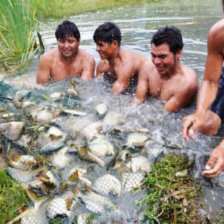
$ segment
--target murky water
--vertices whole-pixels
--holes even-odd
[[[99,60],[99,56],[95,50],[95,44],[92,38],[95,29],[101,24],[106,21],[113,21],[120,27],[122,34],[122,47],[136,51],[150,58],[150,39],[159,26],[173,25],[179,28],[182,32],[184,43],[184,49],[182,59],[183,63],[196,70],[200,81],[203,76],[206,54],[206,41],[209,28],[217,21],[223,17],[220,0],[196,0],[192,1],[188,0],[169,0],[161,3],[114,9],[64,18],[75,22],[79,29],[81,34],[81,48],[84,49],[94,56],[97,63]],[[182,117],[194,111],[195,105],[195,101],[191,106],[176,113],[168,113],[163,110],[164,103],[160,100],[149,97],[146,102],[141,105],[137,106],[130,103],[133,96],[131,92],[121,95],[111,95],[111,84],[101,79],[97,80],[95,79],[87,82],[78,80],[77,89],[78,93],[85,101],[85,108],[90,114],[93,107],[102,102],[106,103],[111,111],[118,112],[124,116],[124,123],[116,127],[121,129],[136,130],[147,129],[156,141],[155,145],[164,145],[177,146],[179,152],[187,153],[195,158],[196,162],[193,172],[193,176],[201,180],[208,187],[205,191],[205,199],[210,207],[211,214],[216,212],[223,203],[223,199],[220,195],[224,186],[223,182],[223,177],[217,178],[212,181],[213,191],[216,192],[211,195],[209,182],[204,179],[200,174],[211,150],[220,142],[223,137],[223,130],[222,128],[216,136],[211,137],[201,135],[199,132],[196,140],[186,143],[181,136]],[[23,76],[25,78],[17,77],[8,81],[17,88],[24,86],[35,88],[40,88],[35,83],[35,76],[38,64],[38,57],[36,57],[31,65]],[[54,34],[56,27],[62,20],[54,21],[44,21],[40,24],[41,32],[46,50],[52,49],[57,46]],[[52,92],[60,90],[65,92],[66,88],[65,82],[58,82],[50,85],[51,88],[43,86],[43,91]],[[131,207],[125,202],[127,198],[122,198],[119,203],[132,211],[134,207]],[[96,176],[104,172],[96,170]],[[218,182],[219,188],[214,187]]]

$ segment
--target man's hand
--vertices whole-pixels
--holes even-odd
[[[194,114],[189,115],[183,118],[182,133],[183,137],[187,142],[189,139],[189,137],[195,140],[196,139],[196,135],[195,133],[198,128],[204,123],[204,116],[198,113],[194,113]]]
[[[224,168],[224,148],[223,141],[218,147],[214,148],[207,163],[206,164],[205,169],[202,173],[203,176],[211,178],[214,177],[219,176],[221,172]]]

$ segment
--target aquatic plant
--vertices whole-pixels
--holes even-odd
[[[142,188],[146,190],[147,195],[145,199],[144,199],[137,204],[140,206],[146,205],[146,211],[145,222],[149,221],[154,224],[159,222],[164,224],[175,223],[203,223],[202,218],[198,211],[198,208],[203,205],[200,201],[201,184],[194,179],[188,174],[189,170],[190,162],[185,156],[174,154],[169,153],[159,161],[155,164],[151,166],[152,170],[143,181]]]
[[[37,49],[37,33],[35,30],[35,19],[36,11],[34,8],[30,10],[29,0],[1,0],[0,3],[0,63],[4,68],[12,74],[19,69],[22,69],[33,55]]]
[[[11,220],[16,217],[23,208],[28,205],[29,201],[30,201],[26,192],[18,183],[13,180],[7,175],[6,171],[0,170],[0,220],[0,224],[4,224],[8,221]]]

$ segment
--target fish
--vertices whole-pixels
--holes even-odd
[[[103,122],[99,121],[95,122],[94,122],[83,128],[80,132],[80,134],[87,138],[87,140],[91,141],[95,135],[96,135],[102,131],[103,129]]]
[[[74,200],[71,199],[73,198],[68,198],[61,196],[59,196],[54,198],[48,202],[46,211],[48,219],[54,219],[57,215],[69,217],[73,214],[73,211],[72,210],[78,206],[78,202]]]
[[[31,182],[38,173],[42,170],[44,170],[44,167],[41,167],[34,170],[24,170],[26,171],[16,169],[11,167],[8,167],[7,169],[7,173],[14,179],[21,183],[26,183]]]
[[[93,184],[92,189],[96,192],[100,194],[107,195],[111,195],[109,194],[120,196],[121,194],[121,184],[119,180],[114,176],[113,176],[110,174],[106,174],[102,176],[98,178],[97,178]]]
[[[102,158],[106,157],[108,155],[110,156],[115,154],[114,149],[112,144],[108,141],[101,135],[97,135],[88,143],[88,147],[90,151],[91,152],[95,155]]]
[[[84,116],[88,114],[85,112],[72,109],[64,109],[64,107],[62,111],[67,114],[77,116]]]
[[[83,193],[79,193],[78,196],[82,201],[85,205],[86,208],[90,211],[94,213],[101,214],[105,213],[106,211],[110,211],[115,209],[116,208],[114,204],[107,198],[98,194],[97,194],[92,191],[91,191],[84,194]]]
[[[114,126],[123,124],[125,120],[125,118],[122,114],[115,112],[111,111],[107,113],[103,120],[104,124],[111,126]]]
[[[49,222],[46,213],[46,206],[43,202],[40,206],[36,207],[30,207],[28,211],[26,213],[22,218],[21,220],[21,224],[48,224]]]
[[[130,168],[131,168],[132,172],[136,173],[137,171],[141,171],[147,173],[149,173],[151,170],[150,166],[150,162],[149,162],[148,158],[147,158],[143,156],[135,156],[137,157],[132,157],[129,162],[128,162],[126,166]]]
[[[14,104],[17,108],[21,108],[23,104],[24,99],[29,98],[31,95],[31,91],[27,90],[18,90],[13,98],[13,100],[12,100]]]
[[[86,178],[82,176],[85,176],[83,175],[87,173],[87,169],[80,167],[76,167],[78,166],[74,167],[69,171],[69,174],[68,181],[72,182],[74,180],[78,179],[88,186],[91,186],[92,184],[92,182]]]
[[[0,124],[0,133],[6,137],[8,139],[14,141],[14,140],[18,140],[20,137],[22,133],[23,129],[23,128],[25,124],[26,123],[18,121],[14,121],[12,122],[4,123]]]
[[[60,149],[61,148],[64,146],[64,142],[61,140],[57,140],[59,141],[54,141],[49,143],[41,148],[40,151],[41,154],[48,154]]]
[[[49,123],[54,117],[55,119],[55,116],[53,112],[49,110],[45,109],[37,113],[36,121],[43,124]]]
[[[37,160],[34,156],[30,155],[24,155],[14,154],[12,157],[12,159],[9,159],[9,162],[11,166],[17,169],[22,170],[29,170],[36,166],[40,161],[41,160],[37,158]]]
[[[68,148],[69,147],[64,147],[58,150],[58,151],[53,153],[50,158],[51,163],[52,161],[53,166],[54,166],[59,169],[62,169],[68,165],[73,159],[73,158],[68,152],[67,154]]]
[[[99,104],[94,108],[97,113],[101,116],[105,114],[108,110],[108,108],[106,104],[104,103],[100,103],[102,104]]]
[[[50,94],[50,98],[54,100],[54,101],[59,100],[64,96],[64,93],[60,92],[54,92]]]
[[[147,141],[151,139],[151,136],[147,133],[132,133],[128,135],[126,143],[126,146],[129,148],[139,147],[144,146],[144,145]]]
[[[144,176],[141,172],[131,173],[133,172],[126,172],[122,174],[122,182],[121,182],[123,190],[125,191],[123,192],[129,192],[133,190],[133,188],[137,188],[141,186],[141,181],[143,180]]]
[[[66,134],[63,132],[58,128],[54,126],[52,126],[48,129],[47,133],[52,140],[57,140],[63,138],[63,139],[66,138]]]
[[[92,153],[88,151],[88,147],[87,146],[83,146],[79,147],[75,146],[75,147],[77,150],[79,157],[85,160],[87,160],[91,162],[96,162],[99,166],[103,167],[105,166],[105,162],[101,159]]]

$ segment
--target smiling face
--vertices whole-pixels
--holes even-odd
[[[99,53],[100,57],[102,60],[107,59],[111,59],[116,52],[117,52],[116,50],[118,46],[116,41],[114,41],[110,44],[106,42],[102,41],[98,41],[96,44],[96,51]]]
[[[157,70],[160,75],[164,76],[168,76],[174,72],[175,71],[176,63],[178,62],[181,55],[181,51],[179,51],[175,54],[171,52],[168,44],[165,43],[157,46],[153,44],[152,43],[151,49],[151,53],[152,57],[151,59]]]
[[[58,42],[58,49],[62,57],[66,58],[64,59],[69,59],[75,57],[76,53],[77,54],[80,42],[72,35],[67,35],[65,39],[63,39],[59,38],[57,42]]]

